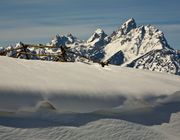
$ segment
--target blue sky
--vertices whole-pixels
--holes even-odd
[[[27,43],[45,43],[49,42],[54,35],[59,34],[64,34],[71,33],[81,39],[86,39],[93,33],[96,28],[100,28],[104,29],[106,33],[110,34],[114,30],[121,26],[121,24],[131,17],[133,17],[138,25],[142,25],[151,24],[156,26],[163,31],[170,45],[176,49],[180,49],[180,0],[0,0],[0,46],[6,46],[10,44],[14,44],[20,41]]]

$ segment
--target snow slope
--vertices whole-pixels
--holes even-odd
[[[82,139],[97,140],[101,139],[106,140],[116,140],[120,139],[125,140],[142,139],[151,140],[155,139],[162,140],[178,140],[179,125],[179,116],[180,106],[180,76],[148,71],[115,66],[111,65],[107,67],[101,67],[100,65],[92,63],[63,63],[43,61],[17,59],[6,57],[0,57],[0,119],[0,139],[4,140],[8,139],[21,140],[25,139],[30,140],[48,139],[55,140],[61,139],[69,140]],[[171,118],[169,117],[174,113]]]
[[[111,66],[103,68],[97,64],[71,63],[41,62],[43,61],[30,61],[18,59],[14,59],[6,57],[0,57],[0,62],[1,66],[0,73],[0,79],[1,101],[4,98],[13,97],[15,93],[20,98],[13,100],[13,98],[8,99],[18,103],[15,106],[7,107],[8,110],[14,108],[18,109],[20,105],[21,106],[20,102],[28,106],[28,101],[26,102],[26,98],[34,103],[38,102],[39,100],[48,99],[53,100],[62,99],[67,100],[66,102],[62,101],[56,105],[60,108],[70,111],[76,112],[84,112],[95,111],[100,109],[104,109],[113,108],[121,105],[124,98],[128,98],[129,96],[133,98],[142,99],[147,97],[154,96],[170,95],[180,90],[179,83],[180,85],[180,78],[176,76],[164,74],[160,74],[155,72],[149,72],[141,70],[136,70],[128,68],[123,68],[115,66]],[[6,103],[1,102],[1,108],[6,108],[6,104]],[[71,102],[77,102],[75,107]],[[86,103],[87,107],[81,106]],[[22,101],[20,100],[25,99]]]

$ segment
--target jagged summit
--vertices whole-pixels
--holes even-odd
[[[137,28],[136,27],[136,23],[134,19],[132,18],[128,20],[122,25],[121,30],[122,28],[122,33],[125,34],[126,34],[133,29]]]
[[[97,47],[98,46],[102,46],[106,45],[109,41],[108,35],[102,30],[103,29],[98,28],[87,41],[87,43],[88,45]]]
[[[120,51],[122,51],[124,55],[124,62],[128,63],[134,59],[134,58],[142,56],[150,51],[155,50],[167,49],[171,49],[166,40],[162,31],[158,30],[155,26],[149,25],[136,27],[135,23],[133,19],[131,19],[124,23],[121,29],[120,29],[112,36],[111,37],[111,42],[106,46],[105,51],[107,55],[105,56],[104,60],[107,60],[111,58],[115,54]],[[126,34],[123,33],[123,29],[128,29],[124,27],[131,27],[133,28],[129,28],[129,32]],[[125,26],[129,24],[134,26]]]
[[[137,28],[135,20],[132,18],[130,19],[123,23],[123,24],[118,30],[113,32],[111,35],[111,39],[114,40],[122,36],[122,35],[126,35],[128,33],[133,29]]]
[[[57,34],[52,40],[50,44],[54,46],[58,46],[57,47],[61,45],[65,45],[65,44],[68,40],[69,39],[65,36],[61,36]]]
[[[89,43],[95,41],[97,39],[101,40],[99,39],[105,39],[103,38],[107,37],[107,33],[106,35],[105,33],[102,29],[98,28],[99,29],[96,29],[94,33],[92,35],[87,41],[87,43]]]
[[[95,33],[98,34],[104,34],[104,30],[100,28],[99,28],[97,29],[96,29]]]
[[[63,46],[67,45],[82,42],[79,40],[70,33],[66,35],[61,35],[57,34],[52,40],[50,44],[50,45],[60,47],[58,46]]]

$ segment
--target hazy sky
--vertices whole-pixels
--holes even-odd
[[[135,19],[137,24],[140,25],[152,24],[156,26],[163,31],[169,43],[172,47],[180,49],[180,0],[0,0],[0,46],[6,46],[10,44],[14,44],[20,41],[27,43],[45,43],[49,42],[54,35],[59,34],[66,34],[70,32],[76,36],[81,39],[86,39],[93,33],[96,28],[100,28],[104,29],[106,33],[110,34],[114,30],[121,26],[123,22],[132,17]]]

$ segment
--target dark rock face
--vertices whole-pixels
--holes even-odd
[[[145,69],[153,71],[164,72],[172,74],[180,75],[180,54],[173,50],[168,50],[162,49],[164,50],[158,50],[152,51],[146,54],[139,58],[138,58],[127,65],[129,67],[137,68],[141,69]]]
[[[112,56],[109,60],[109,64],[120,65],[124,63],[124,55],[122,51],[120,51],[118,52]]]

